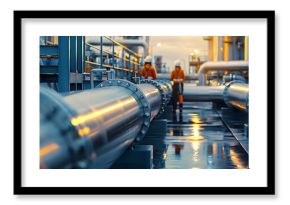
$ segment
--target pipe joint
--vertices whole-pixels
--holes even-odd
[[[159,91],[161,96],[162,102],[161,100],[161,105],[160,110],[157,116],[159,116],[165,111],[165,107],[166,107],[168,100],[168,95],[167,97],[168,90],[167,92],[163,89],[161,84],[160,82],[148,79],[144,79],[140,81],[140,84],[150,84],[157,88]]]
[[[89,161],[84,159],[88,159],[92,151],[92,147],[91,143],[84,138],[80,138],[78,128],[72,125],[70,118],[75,114],[69,107],[60,95],[49,89],[42,87],[40,90],[40,99],[42,103],[40,105],[40,138],[41,136],[40,145],[41,146],[40,153],[40,168],[81,168],[88,165]],[[50,152],[46,151],[50,149]]]
[[[143,110],[143,123],[139,133],[138,133],[136,138],[134,139],[137,141],[139,141],[143,139],[149,128],[151,117],[151,111],[150,104],[146,97],[144,97],[144,95],[142,91],[138,88],[138,86],[133,83],[132,83],[129,81],[121,79],[116,79],[118,80],[111,80],[105,81],[99,84],[97,87],[101,88],[105,87],[116,86],[123,87],[131,91],[133,96],[136,100],[141,106]]]

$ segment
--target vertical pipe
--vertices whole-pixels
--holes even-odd
[[[103,38],[104,37],[100,36],[100,69],[102,69],[103,65],[103,51],[102,53],[103,49]]]
[[[81,36],[77,36],[77,66],[76,66],[77,68],[77,72],[78,76],[83,73],[83,65],[82,65],[84,60],[83,55],[83,37]],[[78,80],[77,85],[77,90],[83,90],[83,78],[82,78],[80,83]]]
[[[122,66],[121,75],[121,79],[124,79],[125,73],[124,69],[125,67],[125,59],[124,61],[125,55],[123,47],[122,50],[122,55],[121,53],[122,59]]]
[[[114,70],[115,60],[115,54],[114,43],[113,41],[112,48],[112,55],[113,53],[112,58],[112,67]]]
[[[133,70],[132,67],[131,56],[130,52],[128,57],[129,63],[129,70],[132,71]]]
[[[69,76],[70,70],[70,45],[69,47],[70,41],[70,37],[68,36],[59,36],[59,67],[58,84],[59,92],[69,92],[70,90],[70,74]]]
[[[75,73],[76,71],[76,55],[77,57],[76,48],[76,36],[70,36],[70,72],[71,72]]]
[[[82,65],[83,61],[83,37],[81,36],[77,36],[77,69],[78,73],[83,73],[83,69]]]
[[[223,59],[223,40],[222,36],[213,36],[213,49],[212,47],[213,53],[213,61],[222,61]]]
[[[244,41],[244,60],[247,61],[248,61],[249,55],[248,57],[249,52],[248,48],[249,50],[249,37],[247,36],[245,36]]]
[[[76,36],[70,36],[70,69],[70,74],[74,75],[70,82],[70,90],[76,90],[77,86],[76,78],[77,68],[76,70],[77,62],[77,41]],[[73,82],[71,81],[74,80]]]
[[[208,40],[208,61],[213,61],[213,37],[209,37]]]
[[[233,60],[233,45],[232,47],[233,41],[233,37],[229,36],[224,36],[223,39],[223,55],[224,61],[229,61]]]
[[[86,47],[86,37],[84,36],[83,35],[82,42],[83,47],[82,52],[82,73],[85,72],[86,72],[85,69],[85,62],[86,58],[85,60],[86,55],[85,57]]]

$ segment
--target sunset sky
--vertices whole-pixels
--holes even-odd
[[[199,52],[199,55],[207,55],[207,41],[203,40],[202,36],[152,36],[154,37],[150,37],[150,47],[151,49],[153,45],[153,55],[162,55],[163,57],[163,62],[166,62],[168,67],[169,66],[171,70],[174,66],[174,62],[176,59],[180,59],[182,64],[187,63],[188,61],[188,56],[196,50],[200,51]],[[161,46],[157,47],[157,43],[161,43]]]
[[[185,63],[187,66],[190,53],[192,53],[196,50],[199,51],[198,55],[207,55],[207,50],[208,48],[207,41],[203,40],[203,36],[151,36],[150,39],[149,46],[149,50],[150,52],[153,47],[153,54],[154,56],[159,55],[161,55],[163,63],[167,63],[166,64],[168,68],[173,69],[174,65],[174,61],[179,58],[182,64],[182,65],[186,70]],[[99,37],[93,36],[87,36],[85,41],[93,40],[91,39],[96,39]],[[161,42],[161,46],[157,47],[156,45]],[[115,40],[118,40],[118,36],[117,39]]]

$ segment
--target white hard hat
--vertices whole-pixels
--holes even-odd
[[[180,67],[181,65],[181,64],[180,60],[176,60],[174,63],[175,67]]]
[[[152,57],[151,56],[147,56],[144,60],[145,63],[152,63]]]

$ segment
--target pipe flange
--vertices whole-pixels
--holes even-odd
[[[171,99],[172,91],[172,86],[170,82],[171,81],[163,80],[155,80],[158,82],[166,86],[167,90],[167,100],[169,101]]]
[[[65,140],[67,146],[72,157],[71,159],[73,167],[80,167],[79,162],[83,163],[81,160],[82,157],[85,158],[89,156],[92,150],[92,146],[86,142],[80,141],[77,129],[71,122],[72,117],[75,115],[74,111],[69,109],[69,106],[62,100],[61,96],[50,89],[43,87],[40,90],[40,99],[41,103],[40,106],[40,110],[41,116],[40,114],[41,125],[50,129],[56,129],[53,131],[55,135],[60,137]],[[43,139],[43,142],[46,142],[45,138],[52,137],[45,132],[45,129],[41,129],[42,133],[40,134]]]
[[[100,88],[112,86],[116,86],[123,87],[131,91],[134,98],[142,105],[143,111],[143,123],[139,133],[138,133],[136,138],[135,139],[136,141],[140,141],[144,137],[147,132],[149,128],[151,116],[151,111],[150,104],[147,99],[144,95],[144,93],[139,89],[137,85],[129,81],[121,79],[117,79],[115,80],[110,80],[104,81],[97,86],[97,88]]]
[[[159,82],[152,80],[148,79],[144,79],[140,81],[140,84],[150,84],[157,88],[159,90],[161,97],[162,100],[160,110],[157,116],[157,117],[161,115],[165,110],[165,109],[167,102],[167,98],[166,94],[162,88],[162,87]]]

